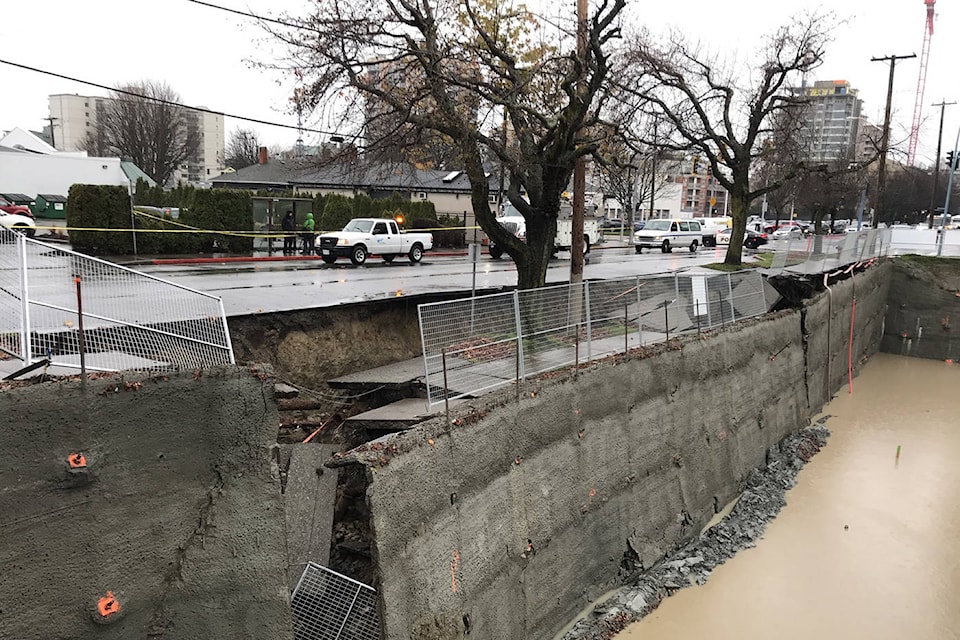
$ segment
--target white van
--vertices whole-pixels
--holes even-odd
[[[703,231],[699,222],[695,220],[667,219],[654,219],[647,222],[644,228],[634,234],[635,250],[637,254],[642,253],[642,248],[660,248],[661,252],[668,253],[676,246],[687,246],[691,252],[695,252],[702,241]]]

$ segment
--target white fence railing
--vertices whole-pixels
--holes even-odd
[[[670,275],[587,282],[419,305],[419,316],[428,400],[430,407],[449,400],[485,392],[537,374],[605,356],[666,339],[671,335],[712,328],[746,317],[760,315],[767,311],[763,278],[756,270],[732,273],[704,274],[678,273]]]
[[[0,227],[0,351],[24,362],[24,366],[44,360],[55,366],[96,371],[185,369],[233,363],[234,359],[222,302],[218,297],[172,283],[134,270],[28,238]]]

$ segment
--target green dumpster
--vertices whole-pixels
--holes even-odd
[[[56,194],[38,194],[34,204],[31,207],[35,217],[51,219],[66,219],[66,211],[67,197]]]

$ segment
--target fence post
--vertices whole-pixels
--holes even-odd
[[[699,300],[694,299],[694,311],[697,322],[697,332],[698,338],[701,334],[701,327],[699,309]]]
[[[706,313],[708,321],[708,328],[713,328],[711,306],[709,299],[710,281],[715,278],[712,276],[707,276],[706,281],[705,287],[705,291]],[[721,312],[722,315],[722,309]]]
[[[717,292],[718,296],[718,304],[720,312],[721,318],[721,326],[724,327],[725,323],[723,307],[723,302],[722,293],[719,289]]]
[[[735,315],[734,298],[732,290],[732,277],[730,273],[726,274],[728,283],[728,287],[729,299],[731,318],[731,322],[735,321]]]
[[[638,332],[639,346],[641,347],[644,345],[642,329],[642,315],[640,314],[641,304],[641,286],[640,279],[638,276],[636,279],[637,302],[638,308]]]
[[[629,350],[629,323],[628,308],[628,304],[626,301],[624,304],[624,334],[625,348],[624,353],[627,353]]]
[[[450,429],[449,402],[449,394],[447,370],[446,357],[446,349],[444,346],[441,351],[444,387],[444,400],[446,420],[447,428]]]
[[[586,320],[587,353],[587,361],[592,361],[592,323],[591,321],[592,311],[590,303],[589,284],[586,280],[582,283]]]
[[[78,341],[81,375],[81,380],[86,380],[85,351],[85,345],[83,319],[82,303],[81,282],[80,277],[75,277],[74,281],[76,289],[78,324]]]
[[[518,291],[513,291],[515,319],[515,324],[517,340],[517,382],[519,386],[520,380],[525,379],[525,371],[523,349],[523,337],[520,306],[519,295]]]
[[[26,250],[27,240],[25,236],[17,234],[16,240],[19,261],[20,275],[21,324],[21,334],[20,338],[21,344],[20,355],[26,365],[32,364],[32,349],[30,340],[29,292],[27,270],[27,252]]]
[[[665,302],[664,308],[665,316],[665,341],[668,342],[669,340],[669,314],[668,316],[669,307],[672,302]]]

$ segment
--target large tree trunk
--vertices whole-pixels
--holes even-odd
[[[724,264],[738,266],[742,264],[742,256],[743,242],[746,231],[746,223],[749,206],[749,200],[747,196],[747,187],[743,184],[735,183],[734,188],[730,193],[732,228],[730,241],[724,262]]]
[[[547,269],[552,256],[557,227],[557,218],[553,216],[539,215],[534,219],[526,222],[526,244],[522,245],[518,255],[514,256],[518,274],[518,288],[522,290],[541,287],[545,285]]]

